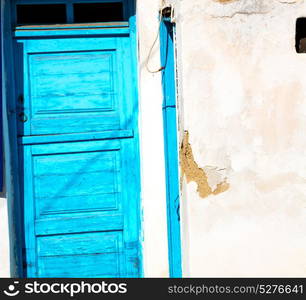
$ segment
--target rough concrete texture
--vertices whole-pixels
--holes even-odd
[[[210,165],[224,170],[230,188],[222,193],[202,198],[198,191],[198,184],[190,179],[184,170],[182,191],[183,211],[184,276],[306,276],[306,138],[306,55],[295,53],[295,24],[297,17],[306,16],[306,1],[256,0],[215,1],[211,0],[176,1],[176,17],[178,24],[178,63],[180,83],[180,132],[188,131],[194,160],[200,169]],[[224,177],[218,177],[223,183]]]

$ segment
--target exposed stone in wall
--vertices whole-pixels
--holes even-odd
[[[209,176],[213,176],[215,174],[212,172],[210,173],[205,170],[205,168],[200,168],[194,159],[193,152],[191,146],[189,142],[189,134],[186,130],[183,140],[181,144],[180,153],[180,160],[182,177],[186,175],[187,183],[194,181],[197,185],[197,191],[202,198],[206,198],[210,195],[217,195],[224,192],[228,190],[230,186],[226,178],[221,180],[217,182],[215,188],[211,187],[209,183]],[[210,168],[210,170],[218,174],[217,172],[217,168]]]

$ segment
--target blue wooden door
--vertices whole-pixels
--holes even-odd
[[[26,276],[31,277],[137,277],[141,275],[139,232],[139,200],[140,196],[137,115],[137,101],[135,90],[134,60],[129,35],[92,36],[92,30],[90,36],[58,36],[18,37],[16,43],[17,115],[20,170],[20,186],[24,209],[25,255]]]

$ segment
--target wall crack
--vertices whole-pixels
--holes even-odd
[[[241,11],[237,11],[230,15],[226,15],[220,16],[212,15],[209,17],[216,18],[232,18],[236,16],[237,15],[246,15],[250,16],[251,15],[264,15],[270,13],[270,11],[256,12],[249,12]]]

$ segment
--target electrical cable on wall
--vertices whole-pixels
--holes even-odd
[[[151,58],[152,52],[157,41],[160,35],[160,30],[162,19],[162,12],[163,8],[159,11],[159,15],[158,26],[157,33],[154,41],[149,51],[149,53],[146,62],[146,68],[149,73],[157,73],[163,70],[165,68],[162,66],[156,70],[151,70],[149,67],[149,62]]]
[[[174,7],[171,5],[167,5],[163,4],[162,8],[160,9],[159,14],[158,28],[156,36],[154,41],[149,51],[149,53],[146,62],[146,68],[149,73],[157,73],[161,71],[165,68],[165,66],[161,66],[159,69],[155,70],[151,70],[149,67],[149,62],[151,58],[152,54],[152,52],[157,41],[160,36],[160,30],[163,17],[170,12],[170,19],[172,23],[174,20]]]

